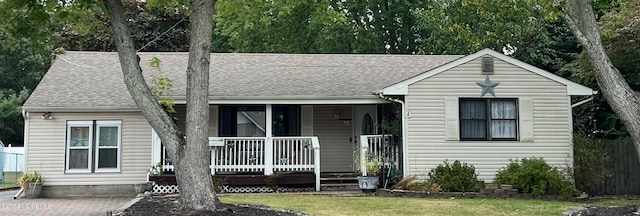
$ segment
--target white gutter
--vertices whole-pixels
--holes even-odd
[[[571,105],[571,108],[574,108],[588,102],[593,100],[593,96],[590,97],[586,99]]]
[[[24,165],[23,167],[23,171],[25,172],[29,171],[29,167],[27,161],[29,154],[29,144],[30,122],[29,117],[30,113],[23,109],[22,112],[22,116],[24,120],[23,137],[23,145],[25,150],[24,153],[23,161],[22,161]],[[19,196],[22,191],[22,189],[14,196],[14,200],[15,199]]]
[[[67,107],[45,106],[22,106],[22,109],[29,112],[137,112],[141,110],[136,106],[85,106]]]
[[[378,95],[378,96],[383,99],[401,104],[402,108],[402,159],[403,165],[402,169],[403,177],[404,178],[408,176],[408,154],[407,150],[408,148],[407,123],[407,119],[409,114],[405,105],[404,101],[392,98],[388,98],[383,96],[382,92],[381,91]]]

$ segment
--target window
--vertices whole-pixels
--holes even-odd
[[[466,141],[471,141],[476,140],[480,141],[487,140],[517,140],[517,114],[518,110],[516,105],[518,99],[481,99],[461,98],[459,107],[460,111],[460,132],[461,140]]]
[[[220,136],[225,137],[264,137],[266,129],[265,125],[266,119],[265,106],[220,106],[220,115],[219,119],[220,123]]]
[[[366,113],[363,118],[362,120],[361,133],[364,135],[369,135],[373,134],[373,130],[374,126],[373,120],[370,114],[368,113]]]
[[[120,168],[121,127],[121,121],[67,121],[67,130],[66,173],[81,172],[118,172]]]
[[[266,133],[266,115],[265,106],[220,106],[219,110],[219,133],[221,137],[265,137]],[[290,105],[272,105],[272,132],[274,136],[300,136],[300,106]]]
[[[300,106],[292,105],[272,105],[273,119],[272,117],[273,125],[273,136],[300,136]]]

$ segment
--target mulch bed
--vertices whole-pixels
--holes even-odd
[[[284,210],[273,209],[266,206],[250,205],[240,205],[221,203],[217,206],[219,210],[213,211],[196,211],[182,210],[178,209],[177,204],[178,196],[151,196],[144,198],[125,210],[121,215],[124,216],[160,216],[177,215],[200,216],[205,216],[214,215],[218,216],[235,215],[242,215],[251,216],[255,215],[274,216],[291,216],[308,215],[303,213]]]
[[[578,209],[570,210],[562,215],[573,216],[633,216],[637,215],[638,210],[639,206],[624,206],[620,207],[585,207]]]

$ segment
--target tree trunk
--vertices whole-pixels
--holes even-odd
[[[184,208],[206,209],[215,208],[216,196],[214,190],[209,166],[210,162],[210,153],[208,144],[209,114],[209,105],[208,100],[210,56],[211,33],[214,5],[212,0],[193,0],[191,19],[191,34],[187,75],[187,83],[186,138],[187,144],[178,155],[181,159],[174,164],[178,169],[176,169],[176,178],[180,191],[179,205]]]
[[[640,98],[631,88],[617,68],[615,68],[607,55],[601,41],[599,33],[592,0],[568,0],[561,16],[574,35],[587,53],[591,64],[595,70],[595,75],[599,86],[604,97],[613,110],[620,118],[624,126],[631,136],[638,156],[640,156]]]
[[[120,0],[103,0],[109,14],[125,83],[133,99],[151,126],[156,132],[167,149],[169,156],[174,163],[177,181],[180,192],[179,206],[185,208],[197,210],[215,210],[217,202],[208,165],[209,154],[208,147],[208,85],[209,63],[209,49],[211,38],[212,17],[213,13],[213,1],[199,0],[194,0],[192,18],[193,22],[190,46],[189,61],[187,72],[187,140],[168,114],[155,99],[144,79],[131,35],[127,26],[123,7]]]

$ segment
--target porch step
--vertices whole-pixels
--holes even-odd
[[[357,180],[357,177],[328,177],[324,178],[320,178],[321,181],[348,181]]]
[[[358,187],[358,183],[331,183],[327,184],[321,184],[321,187],[339,187],[350,186],[354,186]]]
[[[358,184],[359,183],[330,183],[328,184],[321,184],[321,191],[355,191],[360,190]]]
[[[345,178],[352,177],[356,177],[360,174],[356,173],[348,172],[344,172],[342,173],[321,173],[321,178],[334,178],[347,177]]]

